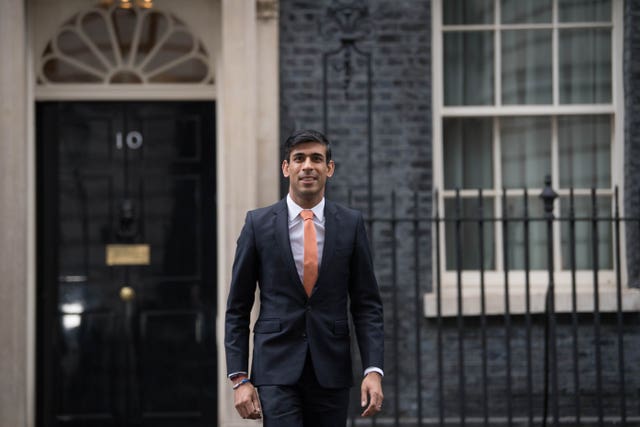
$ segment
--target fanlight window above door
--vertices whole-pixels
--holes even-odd
[[[37,72],[39,86],[67,84],[183,84],[214,85],[214,79],[210,57],[203,44],[180,19],[169,13],[158,10],[138,7],[122,8],[115,4],[101,4],[75,15],[59,28],[41,55]]]

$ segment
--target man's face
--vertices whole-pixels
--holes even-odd
[[[332,160],[327,163],[326,146],[317,142],[307,142],[296,145],[291,151],[288,160],[284,160],[282,164],[282,171],[284,176],[290,180],[290,193],[295,202],[301,205],[306,202],[318,203],[324,195],[324,190],[327,178],[332,176],[334,171],[334,163]]]

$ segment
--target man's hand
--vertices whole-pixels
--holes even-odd
[[[235,407],[239,414],[244,419],[261,419],[261,407],[257,392],[254,386],[249,382],[241,385],[236,389],[234,391],[234,401]]]
[[[383,395],[381,382],[382,378],[380,374],[376,372],[370,372],[363,379],[361,387],[361,404],[362,408],[366,408],[361,415],[364,417],[372,416],[381,411],[384,397]]]

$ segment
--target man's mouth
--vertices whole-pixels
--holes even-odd
[[[300,181],[305,182],[313,182],[317,180],[317,178],[313,176],[305,176],[300,178]]]

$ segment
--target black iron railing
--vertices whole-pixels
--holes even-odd
[[[640,289],[628,288],[632,278],[626,278],[625,263],[639,262],[639,254],[633,252],[633,243],[623,256],[623,238],[640,232],[640,217],[620,214],[618,192],[581,191],[577,197],[573,189],[562,192],[561,209],[557,205],[557,196],[548,177],[537,202],[527,190],[502,190],[488,206],[486,193],[480,190],[472,197],[457,190],[438,195],[396,193],[379,197],[351,192],[346,196],[349,204],[369,213],[367,223],[378,278],[385,305],[386,342],[385,399],[384,412],[370,421],[358,417],[359,390],[354,390],[351,425],[425,426],[430,425],[525,425],[529,426],[564,425],[638,425],[640,421],[640,319],[638,313]],[[518,309],[512,306],[515,288],[522,294]],[[425,313],[425,297],[433,302],[430,312]],[[472,308],[467,302],[472,298],[480,299]],[[510,211],[517,199],[519,204],[518,212]],[[500,204],[500,215],[493,214]]]

